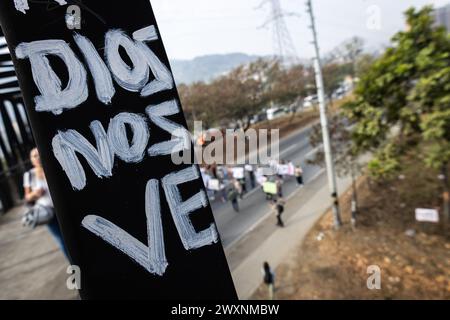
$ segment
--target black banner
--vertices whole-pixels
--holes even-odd
[[[165,299],[237,299],[236,294],[198,167],[192,164],[174,164],[171,154],[192,151],[191,142],[167,58],[149,0],[117,1],[51,1],[1,0],[0,5],[0,22],[11,52],[28,114],[72,264],[79,267],[81,283],[80,296],[85,299],[112,298]]]

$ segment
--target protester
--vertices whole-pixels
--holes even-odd
[[[241,181],[237,179],[234,179],[233,182],[233,186],[237,193],[240,199],[244,198],[243,197],[243,189]]]
[[[256,185],[256,178],[253,167],[252,165],[247,164],[246,166],[245,164],[245,169],[248,173],[250,180],[250,184],[252,189],[254,189]]]
[[[48,229],[58,244],[65,256],[68,257],[66,249],[64,244],[56,215],[54,213],[54,206],[49,191],[46,179],[37,149],[35,148],[30,153],[30,158],[33,168],[24,174],[23,185],[25,193],[25,200],[28,205],[39,206],[43,209],[52,213],[52,217],[50,221],[47,222]]]
[[[239,179],[238,178],[239,184],[240,182],[242,192],[241,193],[241,199],[243,195],[247,193],[247,188],[245,176],[243,177],[245,178]]]
[[[296,180],[298,185],[302,187],[304,186],[303,177],[303,171],[300,165],[299,165],[295,167],[295,174]]]
[[[277,194],[279,198],[283,197],[283,191],[282,187],[283,183],[283,179],[278,177],[277,177],[276,181],[277,189]]]
[[[280,171],[280,167],[282,166],[285,166],[285,161],[283,160],[281,160],[281,162],[277,164],[277,177],[282,180],[284,179],[284,173],[283,175]]]
[[[284,227],[284,223],[282,219],[282,215],[284,211],[284,206],[285,204],[283,199],[281,198],[277,199],[279,200],[273,199],[272,202],[272,207],[276,214],[277,220],[277,226],[282,227]]]
[[[238,195],[238,193],[234,187],[232,186],[228,191],[227,197],[228,199],[231,203],[234,210],[234,211],[239,212]]]

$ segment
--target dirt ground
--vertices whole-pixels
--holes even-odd
[[[327,212],[318,222],[295,252],[281,265],[276,270],[276,299],[450,299],[450,227],[443,224],[416,222],[414,214],[415,208],[438,208],[441,204],[441,192],[437,172],[427,169],[413,157],[405,157],[405,169],[392,181],[378,184],[365,177],[360,178],[358,182],[358,193],[359,209],[357,227],[353,230],[350,224],[350,191],[343,194],[340,201],[344,225],[338,232],[333,229],[331,212]],[[367,279],[371,274],[367,274],[367,266],[376,265],[381,268],[381,290],[371,290],[367,289]],[[262,284],[254,294],[253,299],[267,299],[268,295],[267,288]]]

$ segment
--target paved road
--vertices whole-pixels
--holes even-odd
[[[237,213],[232,209],[230,203],[213,202],[212,207],[224,247],[226,247],[237,241],[243,236],[268,214],[270,210],[269,205],[260,187],[249,192],[239,204],[241,212]],[[317,149],[312,148],[309,142],[309,135],[312,129],[308,127],[280,141],[280,159],[288,161],[290,160],[296,165],[300,164],[304,171],[304,175],[305,189],[308,188],[308,180],[309,182],[324,171],[319,167],[307,164],[308,158],[312,158]],[[283,183],[283,197],[289,197],[298,187],[294,177],[290,177]]]

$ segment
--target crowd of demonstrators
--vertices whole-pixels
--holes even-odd
[[[235,211],[239,212],[239,207],[238,203],[239,199],[243,199],[244,195],[248,192],[247,184],[249,183],[252,190],[256,185],[256,180],[253,166],[249,165],[232,167],[226,166],[208,165],[210,166],[204,166],[200,168],[201,173],[204,184],[207,189],[210,200],[219,199],[223,202],[229,201],[232,205]]]
[[[270,175],[265,171],[263,167],[254,166],[247,164],[243,166],[224,166],[210,165],[201,167],[201,174],[210,199],[219,199],[223,202],[229,201],[235,211],[239,213],[239,203],[248,191],[260,187],[263,191],[269,204],[277,208],[277,212],[284,210],[283,191],[283,185],[285,181],[291,177],[295,178],[299,186],[303,187],[303,170],[300,165],[295,166],[292,161],[281,161],[271,160],[269,165],[272,170]],[[283,224],[281,218],[281,213],[277,217],[277,224],[281,226]]]

